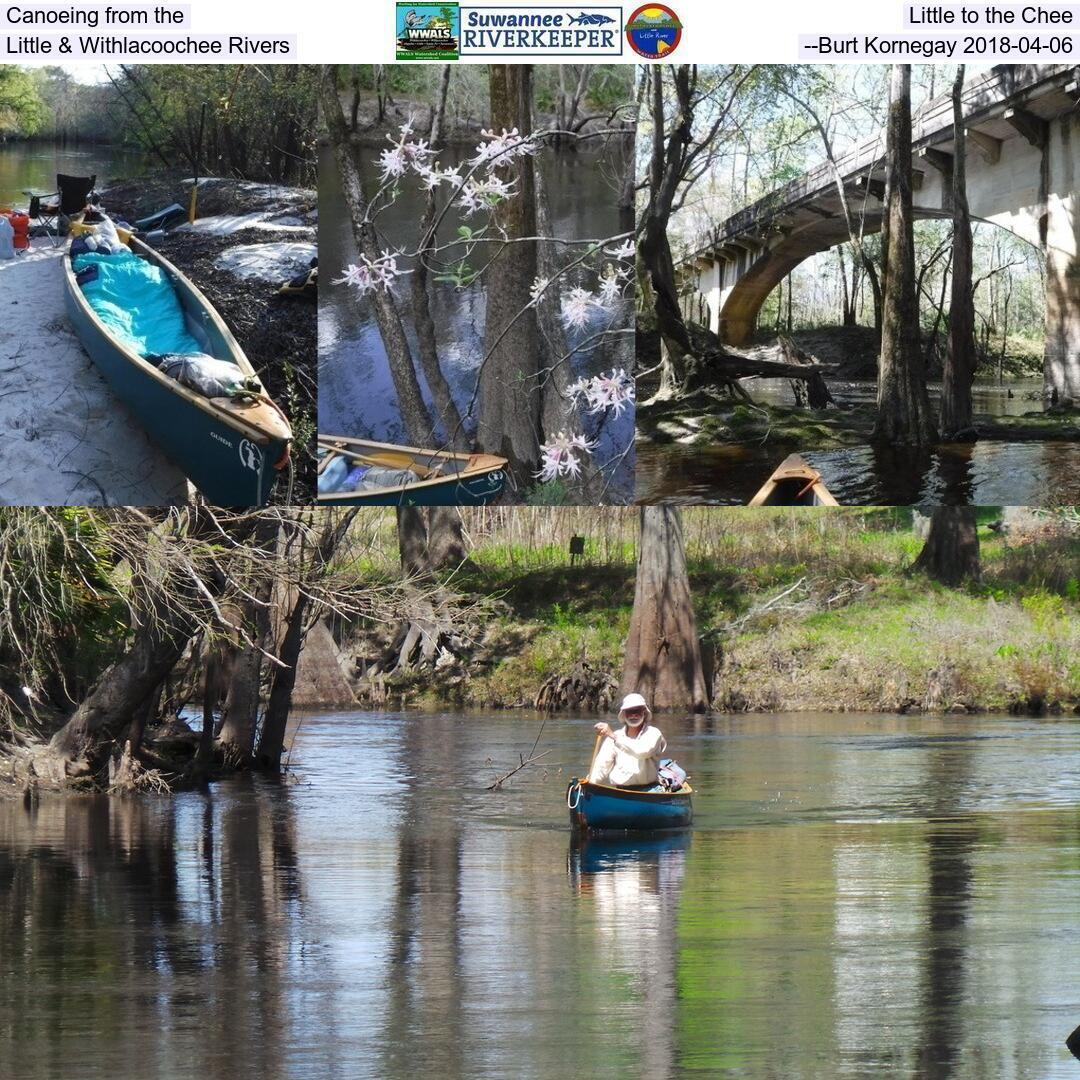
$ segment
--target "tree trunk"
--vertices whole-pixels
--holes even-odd
[[[423,398],[406,332],[392,292],[380,287],[372,295],[372,302],[398,400],[398,407],[410,442],[416,446],[429,446],[434,425]],[[327,67],[320,82],[320,102],[330,141],[341,176],[343,196],[357,250],[373,262],[381,257],[381,249],[374,225],[367,221],[368,209],[360,172],[336,90],[333,67]]]
[[[942,506],[934,509],[926,542],[913,567],[945,585],[956,586],[967,580],[978,580],[981,575],[980,555],[975,508],[970,506]]]
[[[433,507],[427,510],[427,540],[426,561],[430,570],[435,571],[457,568],[467,557],[461,514],[459,507]]]
[[[418,507],[400,507],[396,508],[396,522],[400,562],[403,573],[409,578],[426,572],[427,528],[423,509]]]
[[[356,133],[358,129],[358,116],[361,97],[360,77],[358,72],[355,71],[351,79],[352,95],[350,113],[349,129],[351,133]],[[383,122],[380,114],[377,119],[379,123]],[[376,84],[378,84],[378,76],[376,76]],[[381,98],[379,112],[381,113]]]
[[[874,311],[874,329],[880,337],[882,331],[883,321],[883,298],[880,277],[871,258],[867,255],[863,265],[863,269],[870,284]]]
[[[429,275],[428,260],[437,257],[433,250],[437,242],[436,236],[431,234],[437,211],[437,190],[433,188],[427,194],[424,211],[418,230],[420,240],[411,281],[412,319],[415,328],[418,353],[425,379],[435,404],[436,418],[448,445],[453,449],[461,451],[468,449],[469,440],[449,385],[440,364],[435,323],[431,312],[428,293]],[[433,107],[428,142],[431,150],[441,150],[451,67],[448,63],[443,69],[436,101]]]
[[[534,163],[531,155],[523,155],[499,172],[513,181],[516,195],[500,204],[492,215],[492,231],[504,233],[508,241],[493,266],[487,293],[483,367],[480,371],[478,441],[483,450],[506,458],[519,491],[532,485],[538,472],[541,422],[540,363],[538,334],[534,309],[529,307],[531,286],[537,275],[536,242],[513,242],[521,238],[536,236]],[[523,135],[532,134],[532,70],[530,65],[492,64],[489,70],[491,125],[495,131],[516,129]]]
[[[134,629],[132,643],[125,654],[108,667],[68,721],[50,740],[50,749],[68,761],[93,755],[100,743],[115,739],[137,716],[138,712],[177,664],[202,615],[210,610],[208,599],[194,582],[183,564],[171,563],[159,578],[160,567],[135,575],[132,588],[145,591],[143,619]],[[187,541],[209,538],[213,529],[206,514],[192,506],[184,527]],[[161,535],[160,543],[172,543],[172,535]],[[215,587],[208,582],[206,587],[212,593]]]
[[[277,656],[284,666],[275,669],[254,766],[264,772],[280,772],[286,728],[290,712],[298,662],[302,647],[309,601],[306,591],[301,589],[296,591],[294,602],[285,623],[285,633],[277,649]]]
[[[972,230],[966,190],[966,156],[962,96],[964,65],[960,65],[953,86],[954,149],[952,182],[953,222],[953,244],[952,279],[947,348],[943,379],[940,424],[942,438],[950,441],[971,436],[973,425],[972,386],[976,369],[975,316],[972,283]]]
[[[686,565],[681,516],[678,508],[667,506],[641,507],[635,595],[621,688],[623,693],[640,692],[653,708],[704,712],[709,706]]]
[[[536,304],[535,313],[538,329],[547,347],[551,360],[541,388],[541,429],[546,435],[561,431],[574,432],[582,430],[580,409],[567,392],[573,380],[570,360],[557,362],[570,352],[561,318],[562,279],[558,277],[557,245],[548,240],[541,240],[537,246],[537,272],[540,279],[552,282]],[[581,475],[564,480],[571,501],[592,504],[600,502],[596,490],[600,479],[587,461]],[[536,172],[536,204],[537,236],[552,237],[547,188],[541,174]]]
[[[467,557],[460,510],[456,507],[435,507],[431,508],[399,507],[396,512],[398,542],[402,571],[409,578],[459,566]]]
[[[285,623],[285,631],[277,650],[277,657],[282,666],[275,667],[266,711],[254,764],[260,771],[275,772],[280,771],[286,728],[291,708],[297,668],[309,614],[316,615],[307,589],[302,587],[295,590],[293,603]],[[324,571],[347,534],[359,508],[353,508],[337,516],[331,511],[322,511],[322,529],[309,563],[309,574],[318,575]],[[291,529],[298,532],[298,524],[294,522]],[[305,544],[304,538],[297,538],[297,542]]]
[[[219,750],[229,764],[236,766],[251,766],[258,720],[263,664],[265,658],[262,651],[268,648],[272,632],[270,607],[273,591],[273,577],[268,574],[258,583],[253,599],[244,603],[242,616],[245,630],[252,643],[242,642],[234,659],[217,742]],[[255,544],[272,560],[278,541],[279,525],[276,517],[268,515],[261,518],[256,528]]]
[[[919,337],[919,309],[915,275],[912,196],[912,163],[910,93],[910,65],[894,65],[887,131],[887,201],[885,209],[887,239],[882,336],[877,404],[878,411],[874,434],[878,440],[921,445],[935,441],[936,437],[927,391]]]

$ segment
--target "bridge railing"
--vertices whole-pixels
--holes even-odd
[[[834,166],[826,161],[729,217],[691,246],[688,260],[726,242],[761,230],[762,226],[786,208],[793,208],[836,187]],[[1000,65],[966,83],[963,92],[965,122],[973,124],[1005,109],[1016,98],[1030,96],[1043,85],[1075,78],[1078,69],[1071,65]],[[951,93],[937,96],[922,106],[912,118],[914,149],[951,139],[953,122]],[[885,135],[883,130],[838,157],[837,168],[845,182],[868,173],[884,161]]]

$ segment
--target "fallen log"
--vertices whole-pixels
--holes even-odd
[[[835,371],[839,365],[822,363],[795,350],[796,355],[774,360],[748,355],[725,346],[716,334],[699,324],[687,324],[690,339],[703,363],[703,373],[706,377],[714,375],[718,379],[727,380],[751,377],[811,379],[818,378],[824,373]],[[783,356],[782,346],[778,345],[777,352]]]

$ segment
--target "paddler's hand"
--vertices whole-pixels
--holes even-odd
[[[598,734],[603,736],[606,738],[613,738],[613,731],[609,724],[605,722],[600,722],[594,725],[594,729]]]

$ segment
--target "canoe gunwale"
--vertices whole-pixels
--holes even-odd
[[[137,372],[155,381],[185,403],[193,406],[261,446],[277,442],[290,443],[294,434],[282,413],[277,413],[287,430],[287,434],[275,432],[248,422],[240,415],[215,403],[219,399],[205,398],[171,378],[154,365],[119,342],[90,305],[78,284],[69,252],[65,252],[63,259],[65,289],[82,314],[89,319],[91,325]],[[159,267],[169,276],[175,289],[177,279],[182,282],[222,336],[231,354],[230,358],[246,376],[257,380],[264,395],[270,398],[248,359],[219,314],[196,286],[165,258],[133,236],[129,242],[129,249]],[[76,336],[81,336],[76,325]]]
[[[767,506],[794,506],[805,505],[838,506],[838,502],[825,485],[819,472],[811,466],[798,454],[791,454],[776,468],[747,505],[754,507]],[[812,503],[792,502],[769,502],[783,482],[803,482],[805,486],[800,494],[812,493],[817,501]]]
[[[689,783],[684,783],[678,790],[650,791],[596,783],[583,778],[576,778],[571,782],[570,787],[578,786],[584,790],[591,790],[608,797],[622,798],[646,803],[651,802],[659,804],[676,803],[692,796],[694,790]]]
[[[567,785],[566,797],[572,832],[592,834],[651,835],[659,833],[683,831],[691,827],[693,818],[692,787],[686,782],[677,792],[638,790],[593,783],[583,778],[576,778]],[[626,810],[612,808],[612,804],[626,803]]]
[[[430,450],[402,445],[388,444],[341,436],[318,435],[318,446],[329,451],[317,469],[321,474],[337,456],[355,460],[384,451],[429,462],[473,462],[473,466],[448,475],[437,475],[374,492],[331,492],[317,495],[317,502],[325,504],[362,505],[371,500],[381,500],[376,505],[394,505],[382,501],[396,498],[403,502],[415,493],[425,493],[440,487],[452,488],[481,478],[493,472],[505,470],[508,461],[493,455],[444,450]]]

